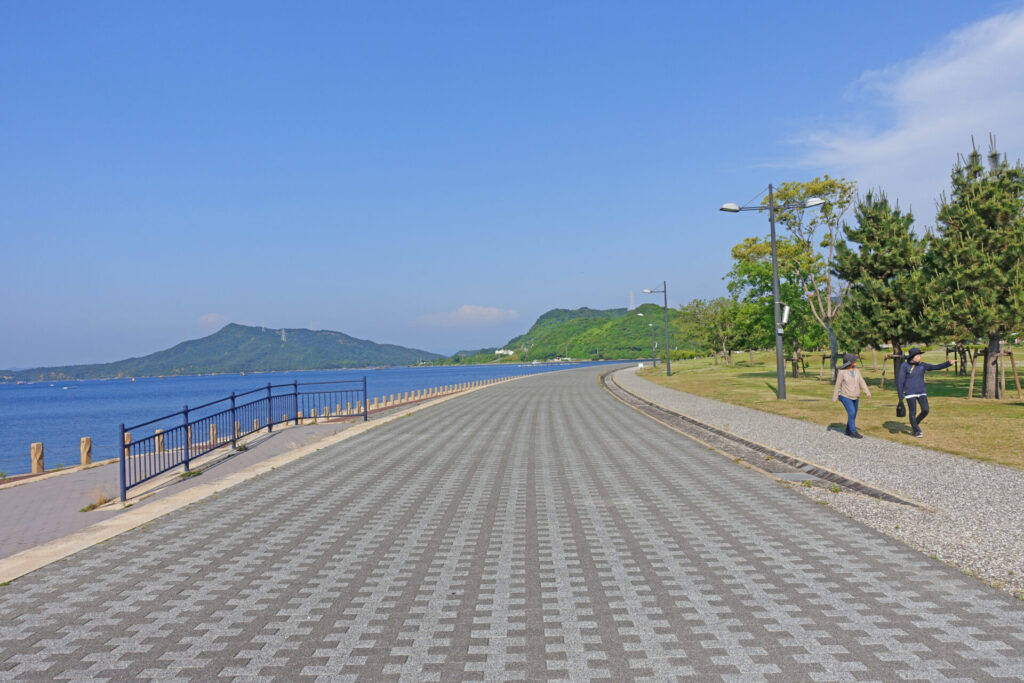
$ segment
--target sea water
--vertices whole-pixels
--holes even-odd
[[[285,384],[367,379],[368,397],[373,398],[467,382],[543,372],[595,364],[544,364],[402,367],[379,369],[257,373],[100,380],[71,380],[17,384],[0,382],[0,471],[9,476],[30,471],[30,443],[43,442],[46,469],[80,464],[79,443],[82,436],[92,437],[94,462],[118,456],[119,424],[134,425],[180,411],[185,405],[196,406],[266,386]]]

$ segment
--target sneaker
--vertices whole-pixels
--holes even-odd
[[[919,430],[913,433],[913,435],[914,437],[918,438],[923,437],[923,432]]]
[[[860,433],[856,432],[853,432],[848,435],[852,438],[859,439],[863,438],[863,437]]]

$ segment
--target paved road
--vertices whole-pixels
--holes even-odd
[[[381,680],[706,678],[736,680],[1021,679],[1024,675],[1024,604],[952,570],[687,440],[618,403],[599,388],[593,368],[532,377],[460,398],[350,439],[0,588],[0,680],[79,678],[143,679],[304,678]]]

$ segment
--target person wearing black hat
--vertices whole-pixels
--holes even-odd
[[[952,362],[948,361],[938,364],[930,364],[921,362],[922,351],[916,347],[912,347],[906,357],[908,361],[901,365],[897,377],[897,390],[900,401],[907,400],[907,412],[914,437],[924,436],[919,425],[929,413],[929,407],[926,392],[924,375],[926,371],[944,369],[951,366]],[[917,410],[920,405],[920,414]]]
[[[859,397],[862,390],[870,398],[871,393],[866,384],[861,373],[856,368],[857,355],[851,354],[843,354],[843,364],[838,373],[833,395],[833,402],[838,400],[842,402],[847,412],[847,420],[846,435],[858,439],[863,438],[857,431],[855,422],[858,409]]]

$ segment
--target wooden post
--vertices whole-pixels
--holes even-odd
[[[349,402],[346,402],[346,414],[348,415],[352,413],[352,404],[349,400]]]
[[[162,454],[164,451],[164,438],[162,429],[155,429],[155,452],[158,454]]]
[[[976,373],[976,360],[979,355],[984,353],[984,350],[980,349],[975,349],[971,356],[971,373],[970,378],[968,399],[972,399]]]
[[[212,423],[209,425],[210,447],[217,445],[217,427],[216,423]]]
[[[341,416],[342,414],[341,404],[337,402],[336,407],[336,413],[334,413],[338,416]]]
[[[297,423],[302,425],[303,421],[303,411],[297,411]]]
[[[253,423],[253,431],[255,432],[259,431],[260,427],[258,418],[254,418]]]
[[[1018,395],[1018,399],[1024,398],[1024,396],[1022,396],[1021,385],[1017,370],[1015,363],[1014,356],[1012,350],[1009,350],[1006,352],[1009,357],[1013,375],[1017,389]]]
[[[83,466],[92,464],[92,441],[91,437],[87,436],[85,437],[81,437],[80,442],[80,464]]]
[[[35,474],[44,472],[44,450],[42,442],[33,442],[30,447],[31,469],[31,473]]]
[[[234,425],[234,439],[237,440],[240,436],[240,422],[235,420]]]
[[[1005,363],[1003,359],[1006,353],[1006,341],[1000,341],[1000,351],[997,363],[998,363],[999,375],[999,384],[1000,390],[999,397],[1001,398],[1005,396],[1006,382]]]

